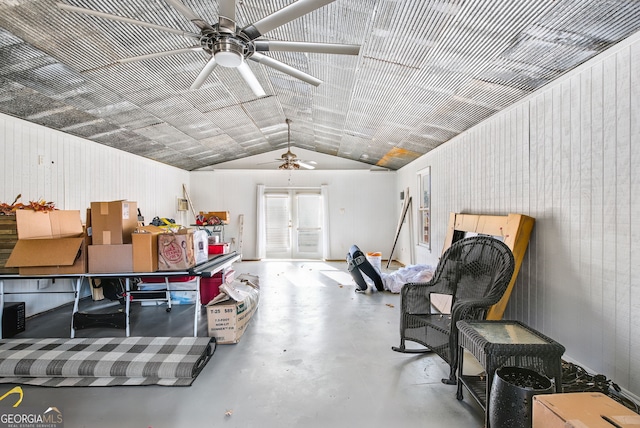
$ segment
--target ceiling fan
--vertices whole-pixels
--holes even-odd
[[[283,162],[278,168],[284,170],[291,170],[298,169],[301,167],[307,169],[314,169],[316,162],[314,161],[307,161],[299,160],[295,154],[291,152],[290,148],[291,138],[290,128],[291,120],[286,118],[286,122],[288,127],[287,152],[283,153],[280,159],[275,160]]]
[[[219,12],[218,23],[210,24],[179,0],[164,0],[200,29],[200,33],[195,33],[84,8],[58,3],[57,6],[61,9],[100,17],[169,32],[197,40],[198,44],[193,46],[169,51],[159,52],[118,60],[119,63],[133,62],[203,50],[211,56],[189,89],[195,90],[200,88],[217,66],[236,68],[257,97],[264,96],[265,92],[252,70],[248,67],[247,60],[251,60],[277,70],[315,86],[322,84],[321,80],[262,53],[270,51],[279,51],[355,55],[359,54],[360,46],[356,45],[287,41],[279,41],[260,39],[262,35],[272,30],[328,4],[336,0],[298,0],[255,22],[242,28],[237,28],[235,0],[219,0]]]

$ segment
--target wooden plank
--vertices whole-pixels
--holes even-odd
[[[236,251],[240,256],[242,261],[243,234],[244,220],[244,215],[240,213],[238,221],[238,238]]]
[[[486,319],[497,320],[501,319],[516,281],[529,241],[535,220],[531,217],[520,214],[509,214],[504,216],[451,213],[443,253],[452,245],[457,236],[456,232],[470,232],[502,237],[503,241],[513,252],[515,263],[514,273],[505,293],[500,301],[490,308]],[[449,296],[441,295],[432,295],[433,306],[443,313],[450,313],[451,305],[451,300]]]
[[[403,223],[409,208],[411,204],[411,198],[409,195],[409,188],[406,188],[405,193],[405,197],[401,214],[397,227],[394,242],[388,258],[387,267],[388,269],[392,260],[393,253],[397,244],[402,226]],[[412,230],[412,226],[408,229]]]

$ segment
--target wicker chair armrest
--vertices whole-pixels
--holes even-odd
[[[401,310],[402,314],[409,313],[423,312],[420,308],[426,305],[426,307],[430,306],[429,291],[428,283],[405,283],[401,289]]]
[[[489,298],[471,299],[461,299],[455,302],[452,308],[452,317],[456,322],[460,320],[472,320],[484,318],[488,309],[498,301],[494,297]]]
[[[442,291],[433,280],[428,282],[419,282],[405,283],[401,290],[402,313],[429,313],[431,310],[431,293],[447,294],[451,295],[451,293],[446,291]]]

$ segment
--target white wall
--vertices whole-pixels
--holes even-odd
[[[396,172],[374,172],[358,170],[338,171],[312,170],[283,171],[275,169],[270,171],[258,170],[219,170],[208,172],[193,172],[191,176],[191,198],[196,211],[229,211],[231,215],[231,224],[225,228],[225,240],[238,237],[238,214],[244,214],[243,243],[242,253],[244,259],[257,259],[256,231],[257,225],[257,186],[262,183],[266,187],[319,187],[324,184],[328,187],[329,231],[330,250],[328,259],[335,260],[344,259],[351,245],[356,244],[364,251],[382,251],[385,259],[391,250],[400,208],[399,194],[395,192]]]
[[[21,203],[43,199],[54,202],[59,209],[80,210],[81,218],[85,222],[86,210],[92,201],[106,201],[122,199],[136,201],[147,223],[155,216],[176,217],[177,197],[182,197],[182,183],[189,185],[189,172],[152,161],[60,132],[5,115],[0,114],[0,202],[11,203],[18,194],[22,194]],[[25,301],[28,315],[51,309],[71,300],[74,296],[66,294],[49,294],[44,297],[40,296],[18,295],[7,296],[7,301]],[[6,290],[35,290],[39,287],[48,287],[52,290],[71,290],[70,280],[57,280],[54,285],[41,280],[39,285],[36,281],[7,281]]]
[[[441,253],[449,212],[464,212],[488,214],[524,213],[537,219],[528,252],[504,317],[521,320],[555,339],[567,348],[565,356],[591,370],[605,375],[636,395],[640,395],[640,272],[640,222],[637,215],[640,209],[640,33],[636,35],[541,90],[517,105],[492,117],[399,171],[398,190],[410,185],[415,196],[417,171],[430,164],[432,177],[433,251],[417,247],[418,262],[434,262]],[[408,254],[400,254],[402,261],[409,261]]]

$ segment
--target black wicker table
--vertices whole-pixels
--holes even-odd
[[[504,366],[515,366],[531,369],[541,373],[554,380],[556,393],[562,392],[562,371],[561,358],[565,350],[562,345],[518,321],[502,320],[498,321],[458,321],[457,325],[459,332],[459,346],[457,400],[463,400],[463,385],[467,388],[470,393],[482,407],[485,411],[485,426],[489,428],[489,417],[488,406],[492,382],[496,370]],[[484,375],[477,376],[463,375],[464,348],[470,351],[486,371]]]

